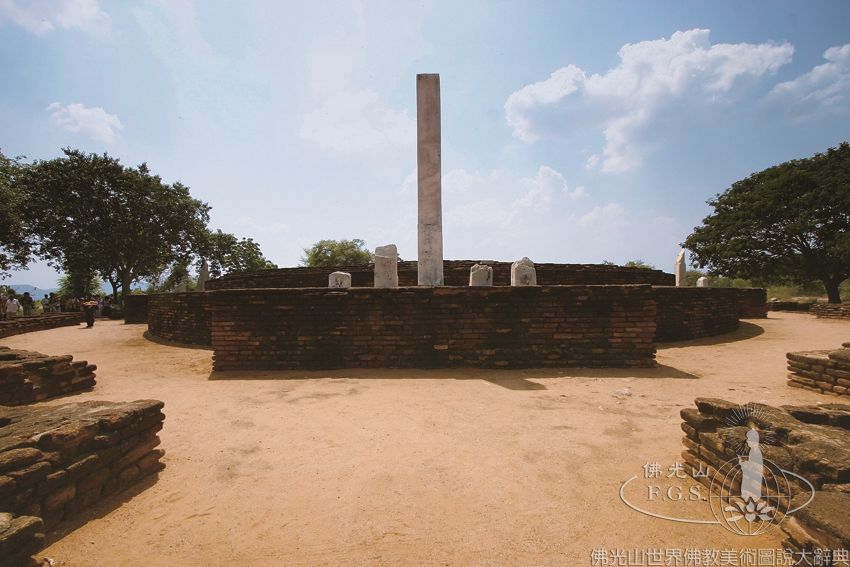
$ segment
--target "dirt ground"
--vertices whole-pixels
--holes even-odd
[[[167,416],[161,436],[167,468],[156,477],[104,503],[74,525],[63,524],[43,554],[62,566],[493,565],[590,565],[592,549],[703,548],[780,548],[781,535],[776,529],[758,537],[737,536],[719,526],[671,522],[642,515],[619,501],[619,486],[649,463],[673,464],[682,450],[679,411],[700,396],[775,404],[833,402],[839,400],[785,386],[785,352],[836,347],[850,339],[850,322],[818,320],[806,314],[771,313],[768,320],[751,320],[731,335],[662,346],[658,353],[659,368],[644,370],[352,370],[327,372],[211,374],[211,351],[154,344],[141,336],[146,326],[99,321],[93,329],[63,328],[4,339],[1,344],[53,354],[69,353],[99,365],[95,391],[47,403],[56,404],[88,399],[127,400],[163,399]],[[669,504],[692,517],[705,513]]]

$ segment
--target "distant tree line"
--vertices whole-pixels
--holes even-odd
[[[190,266],[199,267],[202,261],[207,261],[213,278],[231,271],[275,267],[262,253],[258,244],[252,240],[208,228],[210,205],[192,197],[188,187],[179,182],[167,184],[144,164],[129,168],[107,154],[98,155],[65,148],[60,158],[27,162],[20,158],[9,158],[0,153],[0,275],[25,267],[35,258],[43,259],[67,275],[66,285],[83,292],[95,277],[110,284],[115,299],[128,295],[133,285],[145,280],[163,281],[163,274],[187,274]]]

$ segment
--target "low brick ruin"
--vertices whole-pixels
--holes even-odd
[[[850,343],[845,343],[841,349],[833,350],[824,350],[787,353],[788,385],[792,387],[801,388],[826,394],[845,396],[850,396]]]
[[[811,306],[810,312],[814,314],[819,318],[844,319],[850,319],[850,303],[833,304],[825,303],[819,303]]]
[[[327,267],[297,267],[233,273],[207,282],[205,290],[267,288],[289,288],[326,287],[330,273],[337,271],[351,273],[353,287],[373,287],[374,264]],[[576,264],[534,263],[539,285],[596,285],[600,284],[617,285],[642,284],[673,286],[675,282],[673,275],[655,269],[597,264]],[[504,262],[481,260],[443,260],[444,286],[467,286],[471,267],[476,263],[485,264],[493,268],[493,286],[509,286],[511,262]],[[418,286],[417,261],[404,261],[397,264],[400,287]]]
[[[185,292],[154,295],[149,303],[147,320],[149,332],[157,338],[172,342],[192,345],[209,346],[211,342],[211,307],[208,293]]]
[[[459,366],[502,367],[556,366],[637,367],[654,365],[655,304],[650,285],[626,286],[440,287],[321,289],[274,289],[224,290],[203,294],[212,296],[214,364],[215,370],[282,369],[312,369],[358,367],[427,367]]]
[[[43,544],[45,531],[95,505],[103,499],[162,469],[159,433],[163,423],[162,401],[143,400],[127,403],[92,401],[55,406],[0,407],[0,567],[24,565],[28,556],[38,551]]]
[[[129,324],[148,323],[148,307],[149,295],[143,294],[129,294],[124,299],[124,319],[125,323]]]
[[[69,355],[53,356],[31,351],[11,349],[0,345],[0,405],[13,406],[38,402],[50,398],[89,390],[96,385],[95,374],[96,366],[85,361],[73,361],[73,356]]]
[[[0,321],[0,338],[17,335],[29,332],[45,330],[66,326],[71,326],[80,324],[83,320],[83,313],[54,313],[30,316],[31,317],[16,317],[6,320]]]
[[[850,549],[850,405],[834,404],[774,407],[761,404],[747,404],[745,413],[738,404],[716,399],[696,398],[696,408],[686,408],[681,411],[686,471],[698,481],[713,490],[718,488],[712,477],[725,463],[734,462],[745,453],[747,433],[753,427],[759,432],[760,447],[764,458],[782,469],[799,475],[812,484],[815,491],[813,500],[809,504],[784,518],[780,524],[786,535],[784,547],[796,551]],[[791,475],[785,475],[775,484],[783,494],[770,493],[765,495],[772,497],[791,495],[789,510],[802,505],[811,497],[811,488]],[[707,476],[693,474],[698,470],[707,471]],[[740,482],[733,487],[740,491]]]
[[[770,300],[767,304],[768,311],[781,311],[804,312],[809,312],[814,304],[816,306],[816,302],[783,301],[776,300]]]

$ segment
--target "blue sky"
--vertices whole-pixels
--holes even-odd
[[[442,89],[444,246],[446,258],[587,262],[645,260],[670,272],[679,244],[709,211],[705,201],[735,181],[769,165],[822,151],[850,137],[850,3],[845,1],[613,2],[473,2],[274,2],[38,0],[0,0],[0,148],[6,154],[48,160],[66,146],[110,154],[133,166],[144,161],[167,181],[182,181],[213,207],[211,226],[258,240],[266,256],[280,265],[297,265],[305,247],[322,238],[364,238],[370,248],[395,242],[403,259],[416,258],[415,74],[440,72]],[[4,281],[52,287],[57,274],[38,263]]]

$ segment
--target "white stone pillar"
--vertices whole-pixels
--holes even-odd
[[[444,284],[443,265],[442,215],[441,196],[441,133],[440,80],[438,74],[417,74],[417,135],[418,179],[418,284],[425,286],[439,286]]]
[[[511,286],[537,286],[536,271],[533,263],[528,257],[523,257],[522,259],[513,263],[511,267]]]
[[[351,288],[351,274],[346,272],[337,271],[330,274],[328,288]]]
[[[702,276],[697,280],[696,285],[698,287],[706,288],[710,287],[708,278],[704,276]]]
[[[685,257],[685,250],[681,249],[676,258],[675,269],[675,285],[678,287],[686,287],[687,283]]]
[[[175,288],[175,293],[183,293],[188,292],[188,275],[184,275],[181,279]]]
[[[205,285],[209,279],[209,267],[206,261],[204,260],[201,265],[198,278],[196,287],[196,291],[205,291]]]
[[[476,264],[471,267],[469,281],[469,286],[493,286],[493,270],[491,266]]]
[[[397,259],[398,257],[396,245],[392,244],[384,246],[376,247],[374,261],[374,288],[394,288],[398,287],[398,280]]]

